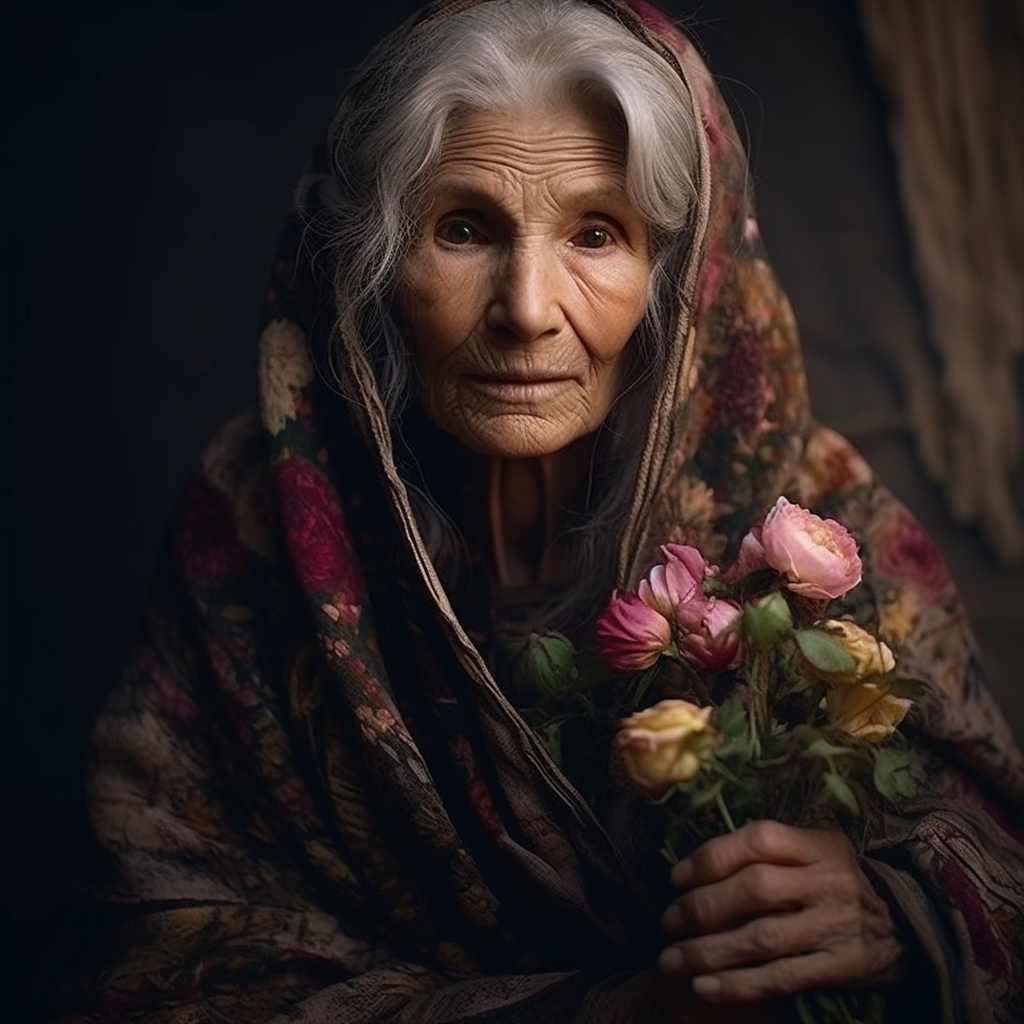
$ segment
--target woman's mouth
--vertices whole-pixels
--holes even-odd
[[[530,402],[548,399],[572,384],[572,378],[564,375],[524,374],[491,374],[487,375],[472,375],[466,378],[473,388],[497,399],[508,402]]]

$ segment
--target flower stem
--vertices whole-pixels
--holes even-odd
[[[721,790],[717,791],[715,797],[716,805],[724,821],[730,832],[736,832],[737,828],[722,794]]]
[[[759,757],[761,749],[761,738],[767,726],[767,672],[766,653],[759,650],[753,656],[750,678],[751,695],[749,713],[749,735],[753,758]]]

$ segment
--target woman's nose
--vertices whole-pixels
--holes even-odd
[[[541,247],[518,245],[510,249],[495,274],[493,295],[486,316],[486,324],[501,340],[528,343],[545,336],[559,333],[564,325],[565,316],[560,293],[563,283],[564,270],[553,253],[545,253]]]

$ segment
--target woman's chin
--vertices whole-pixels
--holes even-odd
[[[485,457],[514,459],[537,458],[556,454],[597,429],[577,420],[569,422],[548,419],[534,414],[509,414],[452,423],[437,424],[472,451]]]

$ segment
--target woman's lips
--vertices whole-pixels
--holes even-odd
[[[472,375],[467,378],[472,387],[497,399],[509,402],[529,402],[547,399],[571,385],[573,378],[566,376],[548,376],[532,375],[528,376],[510,375],[506,376],[492,375],[484,376]]]

